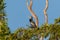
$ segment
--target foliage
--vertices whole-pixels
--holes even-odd
[[[5,40],[6,38],[10,33],[10,31],[6,22],[7,22],[6,17],[4,10],[5,6],[4,5],[4,0],[0,0],[0,40]]]
[[[2,39],[3,40],[3,38],[5,38],[4,40],[39,40],[39,36],[43,36],[44,38],[48,37],[50,35],[49,40],[57,40],[58,39],[59,40],[60,39],[60,21],[58,21],[58,23],[56,22],[56,20],[60,20],[59,18],[55,20],[55,23],[54,24],[48,24],[47,26],[46,24],[42,25],[41,27],[38,28],[27,28],[28,29],[20,28],[16,30],[14,33],[8,33],[8,34],[3,33],[3,31],[2,31],[3,35],[0,35],[0,39]],[[3,30],[5,29],[5,26],[4,26]],[[3,38],[1,38],[1,36],[3,36]],[[4,35],[6,35],[4,36]],[[8,27],[7,28],[8,28]],[[8,30],[8,29],[7,29]],[[5,32],[5,31],[4,32]],[[7,31],[8,32],[8,31]]]

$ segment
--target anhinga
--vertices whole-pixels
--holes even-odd
[[[29,21],[31,25],[31,28],[36,28],[36,25],[34,21],[33,22],[33,18],[34,17],[30,16]]]

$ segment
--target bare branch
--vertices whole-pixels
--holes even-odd
[[[46,12],[48,8],[48,0],[46,0],[46,8],[45,6],[44,10],[45,22],[46,23],[48,24],[48,16]]]
[[[33,13],[32,7],[32,3],[33,5],[32,0],[30,0],[30,5],[28,6],[27,4],[27,7],[30,12],[35,19],[36,21],[36,25],[38,28],[38,18],[34,12]],[[26,3],[28,4],[28,0],[27,1]]]

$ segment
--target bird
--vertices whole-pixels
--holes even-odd
[[[35,28],[36,26],[35,22],[33,21],[33,17],[31,15],[29,18],[29,23],[30,21],[31,28]]]

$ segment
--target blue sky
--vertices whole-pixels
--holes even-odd
[[[8,25],[10,29],[12,32],[16,30],[17,28],[22,27],[26,28],[27,26],[25,25],[29,25],[29,16],[31,16],[31,15],[27,8],[26,4],[26,0],[5,0],[6,5],[7,7],[5,9],[7,15],[8,21]],[[49,0],[49,7],[47,12],[49,21],[49,23],[53,23],[55,18],[56,18],[60,17],[60,0]],[[39,26],[43,24],[44,22],[44,17],[43,10],[45,7],[45,0],[33,0],[33,7],[32,7],[34,12],[35,12],[38,17],[39,21]]]

